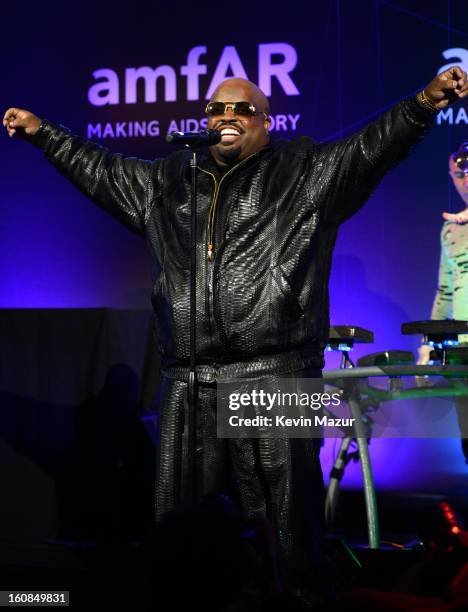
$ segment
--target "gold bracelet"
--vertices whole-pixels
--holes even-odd
[[[421,90],[416,96],[417,101],[419,102],[421,106],[425,108],[426,110],[430,110],[433,112],[438,112],[439,109],[437,107],[432,100],[429,99],[425,94],[424,90]]]

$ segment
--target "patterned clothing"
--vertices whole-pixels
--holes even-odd
[[[441,234],[441,250],[438,285],[431,313],[431,319],[445,319],[468,320],[468,223],[461,224],[448,221],[443,224]],[[459,337],[461,343],[468,344],[468,333]]]
[[[468,223],[460,224],[447,220],[442,226],[441,235],[441,250],[438,285],[431,313],[431,319],[445,319],[468,320]],[[455,403],[462,440],[462,448],[467,464],[468,462],[468,397],[455,397]],[[458,336],[460,343],[468,346],[468,334]]]

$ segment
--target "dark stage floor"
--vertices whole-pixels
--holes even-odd
[[[70,591],[70,607],[74,610],[130,610],[134,611],[196,609],[225,611],[302,610],[300,604],[281,595],[271,596],[266,600],[249,590],[233,600],[229,608],[223,601],[223,594],[246,573],[241,549],[228,536],[225,542],[215,542],[210,533],[205,543],[201,534],[190,541],[179,533],[172,542],[166,539],[160,546],[158,539],[150,545],[115,541],[88,542],[64,541],[29,542],[3,541],[0,547],[0,590],[54,591],[65,590]],[[447,593],[453,578],[468,561],[468,550],[457,534],[450,534],[440,512],[440,504],[448,503],[459,524],[468,516],[468,496],[462,491],[452,498],[432,495],[383,494],[378,496],[382,544],[378,551],[367,548],[364,500],[361,492],[343,491],[336,527],[328,533],[327,559],[330,588],[333,598],[325,603],[320,599],[309,609],[351,609],[418,609],[414,598],[428,597],[432,609],[449,610],[466,609],[461,607],[446,607]],[[385,597],[394,597],[395,590],[406,593],[398,603],[392,602],[386,608]],[[384,599],[378,603],[371,601],[377,591]],[[187,574],[191,562],[194,569],[193,580]],[[413,607],[406,607],[408,595],[413,598]],[[173,558],[167,559],[168,549]],[[366,603],[359,602],[361,596]]]

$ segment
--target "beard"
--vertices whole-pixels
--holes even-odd
[[[237,160],[241,153],[241,146],[235,147],[222,147],[222,146],[218,148],[218,154],[224,163],[231,165]]]

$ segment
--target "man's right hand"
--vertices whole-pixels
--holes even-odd
[[[34,136],[40,127],[42,120],[29,111],[22,109],[12,107],[7,110],[3,118],[3,124],[7,131],[10,137],[17,136],[27,140]]]

